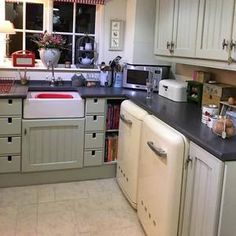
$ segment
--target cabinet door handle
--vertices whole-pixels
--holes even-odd
[[[171,48],[171,51],[174,51],[174,47],[175,45],[173,41],[172,40],[170,44]]]
[[[168,41],[167,40],[166,48],[169,49],[169,48],[171,45],[172,44]]]
[[[148,141],[147,144],[152,151],[157,155],[163,158],[167,158],[167,153],[161,148],[156,147],[154,143],[152,141]]]
[[[27,129],[24,129],[24,135],[27,135]]]
[[[121,120],[128,125],[132,126],[130,125],[132,125],[132,121],[125,118],[126,117],[122,114],[121,113],[120,118]]]
[[[192,160],[188,154],[188,157],[185,163],[185,168],[187,168],[190,162],[191,164],[192,162]]]
[[[234,50],[233,49],[236,45],[236,43],[232,40],[231,39],[230,46],[230,50]]]
[[[225,48],[226,47],[228,47],[228,41],[225,40],[227,39],[223,39],[222,46],[223,51]]]

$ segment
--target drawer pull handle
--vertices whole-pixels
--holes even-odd
[[[125,124],[132,126],[130,125],[132,125],[132,121],[125,118],[126,117],[122,114],[121,113],[120,118]]]
[[[156,147],[152,141],[148,141],[147,144],[152,151],[157,155],[163,158],[167,158],[167,154],[163,149]]]
[[[93,117],[94,122],[96,119],[97,121],[97,116],[95,114]]]
[[[95,156],[95,151],[93,149],[92,154],[92,156]]]
[[[8,161],[11,162],[12,160],[12,156],[8,156]]]
[[[13,103],[12,99],[8,99],[8,104],[12,104]]]
[[[11,143],[12,141],[12,137],[8,137],[8,143]]]
[[[12,123],[12,118],[8,118],[8,123]]]
[[[94,99],[94,103],[97,103],[98,101],[98,99]]]
[[[96,133],[93,133],[92,136],[94,138],[96,138]]]

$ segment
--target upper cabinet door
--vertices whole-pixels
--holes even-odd
[[[220,60],[227,60],[229,56],[229,44],[232,36],[231,34],[233,21],[234,9],[234,0],[214,0],[216,1],[208,0],[200,0],[200,9],[197,40],[196,57],[201,58]]]
[[[236,2],[235,2],[234,17],[233,21],[232,34],[232,38],[230,44],[231,42],[231,47],[232,51],[231,52],[231,58],[232,56],[235,61],[236,58],[235,57],[236,53],[235,55],[236,51]]]
[[[155,54],[159,55],[163,55],[170,56],[171,54],[169,50],[170,50],[170,46],[172,39],[173,34],[174,14],[174,7],[175,1],[173,0],[157,0],[156,3],[156,16],[155,37]]]
[[[199,5],[199,0],[176,0],[176,18],[173,36],[174,50],[173,54],[176,56],[183,57],[194,57],[195,55],[196,42],[197,28],[198,17]]]

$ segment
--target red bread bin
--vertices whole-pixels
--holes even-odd
[[[34,67],[35,65],[35,54],[33,52],[26,50],[22,50],[18,51],[17,51],[13,53],[12,54],[12,58],[13,66],[16,67]]]

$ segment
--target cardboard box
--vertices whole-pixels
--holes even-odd
[[[201,83],[206,83],[210,80],[211,76],[212,75],[208,72],[200,71],[194,71],[193,74],[193,80]]]
[[[202,101],[202,105],[211,105],[209,104],[220,106],[220,101],[227,101],[230,96],[236,97],[236,87],[235,87],[231,85],[218,83],[219,84],[211,84],[205,83],[203,86],[203,92]]]

